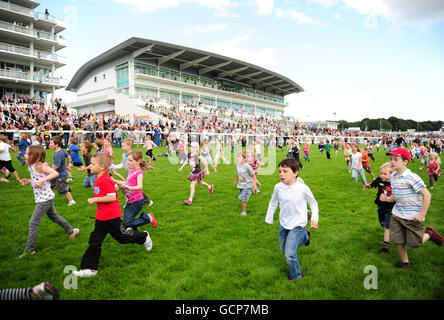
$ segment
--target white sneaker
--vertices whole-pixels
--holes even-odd
[[[241,214],[243,216],[247,215],[247,212],[246,211],[242,211]]]
[[[151,199],[148,205],[148,206],[152,206],[154,203]]]
[[[71,201],[69,201],[68,206],[71,206],[76,204],[77,203],[73,200]]]
[[[94,276],[98,273],[97,272],[96,270],[87,269],[83,269],[78,271],[74,271],[71,273],[75,276],[80,277],[89,277]]]
[[[145,248],[146,246],[147,251],[150,251],[152,249],[153,245],[152,241],[148,232],[147,231],[143,231],[147,234],[146,240],[144,244]]]

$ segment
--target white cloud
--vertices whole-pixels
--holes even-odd
[[[318,21],[304,14],[304,13],[293,10],[284,10],[276,7],[275,12],[275,16],[279,18],[288,18],[292,19],[298,23],[299,24],[311,24],[316,25],[322,27],[323,27],[327,24]]]
[[[255,0],[255,4],[257,7],[257,13],[260,15],[265,15],[270,14],[273,12],[274,6],[274,0]]]
[[[226,12],[229,7],[237,6],[238,5],[230,0],[212,0],[210,1],[204,0],[145,0],[114,0],[115,2],[120,3],[127,5],[134,11],[140,13],[147,13],[154,12],[158,10],[163,9],[176,8],[183,4],[194,4],[210,9],[214,10],[217,12]]]
[[[251,30],[249,33],[233,38],[217,41],[206,46],[203,50],[234,58],[246,62],[267,68],[272,68],[277,66],[277,60],[275,56],[275,52],[273,48],[263,48],[258,50],[254,48],[254,43],[258,43],[257,42],[254,36],[256,30]]]
[[[328,7],[341,4],[347,8],[350,8],[365,16],[364,26],[368,28],[377,28],[379,19],[389,22],[392,26],[398,27],[410,25],[418,27],[424,31],[431,25],[440,21],[444,21],[444,0],[415,0],[411,1],[401,0],[317,0],[307,0],[311,3],[316,3]]]
[[[228,28],[228,25],[224,24],[210,24],[205,26],[195,25],[190,25],[185,28],[180,32],[184,35],[192,35],[197,33],[201,34],[206,33],[206,34],[210,33],[217,32],[224,30]]]

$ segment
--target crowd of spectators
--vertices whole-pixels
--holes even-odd
[[[104,113],[100,114],[88,113],[80,114],[67,108],[62,99],[55,99],[51,105],[45,105],[44,100],[32,101],[24,97],[18,96],[12,101],[10,97],[2,96],[0,107],[0,131],[6,134],[11,141],[18,140],[18,132],[24,130],[41,133],[48,132],[52,135],[62,135],[65,142],[73,132],[82,131],[89,131],[81,135],[90,140],[110,134],[115,139],[117,129],[119,138],[132,137],[138,132],[160,133],[161,142],[164,143],[169,132],[192,133],[198,133],[202,135],[222,134],[229,135],[267,135],[275,137],[284,137],[284,144],[287,137],[302,136],[325,136],[332,140],[336,139],[340,140],[345,137],[364,137],[374,143],[397,138],[398,133],[389,133],[366,131],[356,131],[328,129],[309,126],[291,117],[260,114],[196,104],[180,104],[176,101],[146,100],[146,109],[151,112],[151,116],[123,116],[113,113]],[[415,141],[424,144],[442,140],[433,133],[403,133],[402,137],[407,145]]]

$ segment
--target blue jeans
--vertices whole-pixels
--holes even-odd
[[[357,170],[353,168],[352,177],[356,180],[354,181],[358,181],[358,174],[360,178],[364,186],[367,182],[364,171],[363,167],[362,166]]]
[[[93,190],[95,180],[97,177],[97,175],[93,175],[89,176],[87,175],[85,178],[84,183],[83,181],[83,186],[86,188],[91,187]]]
[[[284,253],[289,269],[289,275],[290,279],[302,278],[302,274],[299,263],[297,255],[297,249],[303,245],[308,241],[308,233],[304,227],[296,227],[292,230],[288,230],[280,226],[279,229],[279,238],[281,251]]]
[[[17,156],[16,158],[24,165],[26,164],[26,160],[25,160],[24,156],[26,152],[27,151],[20,151]]]
[[[124,227],[129,228],[127,227],[135,228],[150,223],[150,217],[144,212],[142,212],[139,218],[135,217],[140,213],[143,208],[144,204],[144,200],[142,199],[137,201],[129,203],[126,203],[124,207],[124,216],[123,223]]]
[[[122,143],[122,139],[121,137],[119,138],[115,138],[115,147],[117,148],[121,148],[122,146],[121,141]]]

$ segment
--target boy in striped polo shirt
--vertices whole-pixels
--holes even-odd
[[[419,247],[424,243],[429,240],[440,246],[443,244],[443,239],[436,231],[433,227],[427,227],[424,233],[424,222],[426,214],[430,204],[431,196],[424,183],[420,177],[407,168],[408,163],[410,160],[410,153],[404,148],[401,147],[385,154],[391,156],[391,166],[394,171],[391,177],[392,196],[389,197],[384,194],[380,195],[380,201],[387,201],[396,202],[393,208],[390,224],[390,241],[396,245],[397,250],[402,262],[399,268],[409,268],[411,265],[408,258],[406,245],[413,249]]]

